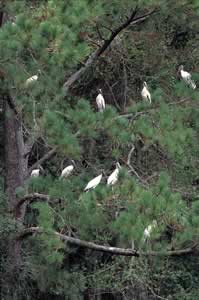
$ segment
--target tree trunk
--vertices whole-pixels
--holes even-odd
[[[5,140],[5,189],[8,199],[9,209],[14,212],[16,219],[23,219],[24,215],[21,210],[16,209],[17,202],[16,189],[23,186],[24,178],[24,169],[25,165],[24,158],[24,148],[22,128],[21,120],[20,116],[15,114],[15,113],[10,107],[8,103],[5,98],[4,106],[5,120],[4,124]]]
[[[5,154],[5,190],[7,198],[9,211],[11,212],[16,223],[16,227],[23,223],[24,215],[25,215],[26,203],[21,206],[17,206],[18,199],[16,193],[18,187],[23,187],[25,175],[27,174],[27,159],[24,158],[24,151],[25,151],[22,127],[22,121],[20,115],[16,113],[10,105],[8,98],[8,94],[4,98],[4,138],[5,142],[4,146]],[[22,241],[19,239],[15,239],[15,236],[11,236],[8,245],[7,262],[6,267],[7,267],[2,291],[5,299],[12,299],[15,292],[15,288],[22,263],[21,254],[21,245]]]

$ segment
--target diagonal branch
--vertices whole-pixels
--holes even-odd
[[[82,77],[82,76],[95,61],[101,56],[110,45],[117,35],[123,30],[130,25],[135,25],[135,24],[143,22],[153,14],[157,12],[157,10],[156,9],[149,12],[141,16],[135,17],[138,11],[138,8],[136,8],[127,19],[127,20],[110,33],[110,37],[106,40],[104,41],[103,45],[91,54],[85,63],[83,67],[80,68],[80,69],[70,76],[68,80],[64,83],[63,88],[66,93],[70,87],[77,81]]]
[[[34,169],[38,167],[38,165],[40,165],[50,158],[56,153],[57,149],[57,147],[55,147],[48,152],[40,159],[34,164],[29,168],[29,172],[30,172]]]
[[[16,238],[16,239],[20,240],[25,238],[30,235],[35,234],[39,234],[44,233],[57,236],[62,240],[72,245],[74,245],[90,249],[95,251],[99,251],[109,253],[113,255],[129,256],[133,256],[137,257],[142,256],[172,256],[195,255],[199,256],[199,245],[197,244],[191,247],[183,249],[177,250],[167,251],[163,252],[151,251],[144,252],[131,249],[120,248],[100,245],[92,242],[90,242],[76,238],[71,237],[57,232],[47,232],[41,228],[39,227],[31,227],[22,231]]]

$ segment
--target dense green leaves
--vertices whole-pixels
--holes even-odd
[[[16,194],[18,199],[35,192],[49,195],[49,202],[28,203],[24,222],[20,223],[10,217],[12,213],[8,208],[2,182],[0,208],[1,214],[0,227],[2,267],[7,268],[4,258],[7,250],[7,241],[24,228],[38,226],[45,231],[24,240],[24,264],[21,271],[24,284],[19,291],[18,299],[23,299],[24,295],[20,294],[26,284],[31,286],[32,298],[60,296],[66,299],[83,299],[84,295],[108,292],[116,293],[126,299],[140,298],[143,292],[146,299],[150,297],[166,299],[184,299],[197,300],[198,284],[198,264],[194,257],[184,259],[159,257],[121,258],[66,244],[54,235],[54,231],[70,236],[105,245],[127,248],[133,247],[142,251],[157,251],[163,254],[168,251],[192,246],[199,237],[198,168],[198,89],[192,90],[176,77],[176,67],[183,62],[198,86],[198,51],[197,26],[198,16],[196,11],[197,1],[144,1],[106,1],[102,0],[54,1],[17,1],[7,1],[5,8],[11,19],[0,29],[0,71],[2,96],[7,90],[15,97],[18,110],[22,113],[25,142],[34,141],[27,155],[29,168],[52,148],[56,147],[55,155],[42,163],[44,170],[38,178],[26,178],[24,187],[17,187]],[[66,94],[63,90],[64,82],[76,71],[84,66],[89,55],[96,50],[111,33],[137,5],[139,9],[139,16],[157,7],[157,13],[142,23],[130,26],[119,34],[107,50]],[[95,100],[98,87],[102,88],[107,107],[102,114],[97,111]],[[143,81],[147,81],[152,97],[152,105],[142,101],[140,93]],[[121,165],[118,181],[113,187],[107,186],[107,178],[114,171],[117,160]],[[85,194],[84,189],[88,181],[102,173],[103,177],[97,188]],[[73,173],[67,178],[60,178],[61,170],[71,163],[75,160]],[[155,220],[157,224],[144,242],[144,232]],[[26,86],[26,80],[33,75],[38,75],[38,80]],[[3,132],[0,137],[3,146]],[[4,165],[1,172],[4,177]]]

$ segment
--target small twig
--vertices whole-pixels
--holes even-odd
[[[132,121],[139,117],[140,116],[145,115],[149,113],[148,111],[140,111],[142,112],[132,113],[126,114],[122,114],[116,117],[116,118],[120,118],[125,117],[123,118],[131,119]]]
[[[168,105],[177,105],[183,103],[187,101],[190,101],[190,99],[187,98],[183,99],[179,101],[175,102],[176,101],[168,103]]]
[[[154,296],[159,299],[164,300],[168,300],[168,298],[160,297],[162,296],[157,295],[151,287],[147,284],[146,285],[147,287],[153,295]]]
[[[127,76],[126,67],[123,59],[123,66],[124,80],[124,103],[123,107],[125,108],[127,100],[127,88],[128,90],[127,81]]]
[[[110,28],[106,26],[101,24],[101,28],[102,27],[106,29],[112,33],[113,33],[113,30]]]
[[[101,40],[106,41],[106,40],[102,35],[100,30],[98,24],[96,24],[96,28],[98,35]]]
[[[121,109],[118,103],[117,102],[117,101],[113,92],[112,88],[106,80],[105,83],[108,87],[112,96],[113,100],[115,104],[119,111]]]
[[[131,161],[131,157],[135,149],[135,147],[133,144],[132,147],[128,155],[127,162],[128,165],[130,165]]]
[[[131,172],[134,173],[134,174],[139,180],[142,184],[143,186],[147,187],[146,183],[145,182],[139,175],[130,163],[129,163],[124,160],[122,161],[128,166],[130,170],[129,171],[130,174]]]
[[[145,182],[139,175],[132,166],[132,165],[129,164],[128,166],[130,170],[129,173],[133,172],[134,174],[139,180],[142,184],[143,186],[147,187],[146,183]]]

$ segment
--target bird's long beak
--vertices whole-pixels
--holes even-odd
[[[74,166],[77,170],[77,166],[74,160],[71,160],[71,162]]]

